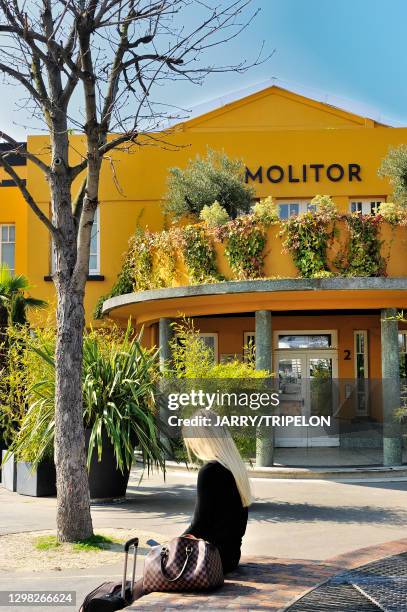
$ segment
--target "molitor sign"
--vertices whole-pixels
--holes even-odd
[[[292,183],[320,182],[320,180],[326,179],[332,182],[338,182],[345,180],[350,182],[355,181],[361,181],[361,166],[356,163],[351,163],[344,165],[337,163],[328,164],[316,163],[311,163],[295,166],[290,164],[286,166],[277,165],[263,166],[252,168],[246,167],[246,174],[245,178],[246,182],[255,181],[262,183],[267,181],[273,183],[279,183],[285,181]]]

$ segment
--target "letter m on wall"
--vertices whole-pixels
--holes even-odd
[[[246,166],[245,178],[245,182],[248,184],[249,180],[254,181],[258,180],[261,184],[263,181],[262,166],[261,166],[254,172],[253,172],[247,167]]]

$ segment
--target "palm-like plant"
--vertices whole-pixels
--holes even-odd
[[[141,334],[132,338],[130,324],[124,336],[116,331],[91,331],[84,336],[83,353],[83,407],[84,425],[91,429],[88,452],[88,468],[95,448],[100,459],[103,452],[103,432],[107,435],[113,446],[118,467],[123,472],[131,467],[135,445],[141,452],[145,466],[165,468],[165,450],[159,435],[159,423],[154,400],[154,390],[158,379],[157,352],[141,347]],[[46,343],[41,346],[35,339],[31,348],[43,363],[42,378],[33,383],[29,390],[29,407],[13,449],[20,457],[37,465],[46,457],[52,455],[54,435],[55,367],[53,344]]]
[[[27,323],[27,310],[35,308],[45,308],[48,304],[43,300],[34,298],[26,295],[26,293],[29,289],[29,283],[26,277],[22,275],[12,275],[9,269],[5,264],[0,267],[0,326],[22,324]]]

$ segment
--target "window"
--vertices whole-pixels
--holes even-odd
[[[304,213],[310,210],[314,209],[314,207],[310,205],[309,201],[305,200],[285,201],[284,200],[277,202],[279,213],[279,217],[282,219],[287,219],[294,216]]]
[[[95,215],[91,233],[90,251],[89,260],[89,276],[95,276],[100,274],[100,211],[98,207],[95,214]],[[55,271],[55,253],[54,244],[52,240],[52,252],[51,265],[52,273],[56,272]]]
[[[15,224],[0,224],[0,264],[5,265],[9,268],[11,274],[14,274],[15,270]]]
[[[307,335],[303,334],[293,335],[282,335],[278,334],[278,349],[308,349],[331,348],[332,344],[331,334],[313,334]]]
[[[89,275],[96,275],[100,273],[100,210],[101,209],[97,208],[92,228],[91,237],[90,249],[89,264]]]
[[[382,203],[383,199],[378,199],[370,200],[365,199],[361,200],[352,200],[350,203],[350,213],[369,214],[374,214],[378,212],[379,206]]]
[[[214,356],[214,360],[216,364],[218,361],[218,334],[216,333],[200,333],[199,336],[200,338],[205,344],[212,352]]]
[[[246,362],[253,358],[255,350],[256,340],[256,336],[255,332],[244,332],[243,345],[243,358],[245,362]]]
[[[367,331],[363,330],[354,331],[354,342],[355,364],[355,378],[359,379],[363,379],[368,378],[368,352],[367,335]]]

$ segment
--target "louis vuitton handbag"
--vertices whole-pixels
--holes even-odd
[[[143,580],[143,594],[154,592],[179,591],[178,592],[211,590],[220,586],[224,583],[223,569],[220,555],[218,550],[213,544],[190,535],[185,535],[173,539],[167,544],[152,547],[145,560]]]

